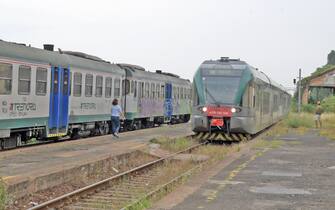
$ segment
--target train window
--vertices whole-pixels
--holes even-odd
[[[134,97],[137,97],[137,81],[135,81],[133,87],[134,85]]]
[[[273,98],[273,110],[276,111],[278,110],[278,99],[277,95],[274,95]]]
[[[53,92],[54,94],[58,94],[58,88],[59,74],[59,70],[56,66],[54,69],[53,87]]]
[[[27,66],[24,66],[22,64],[19,68],[19,86],[18,93],[21,95],[29,95],[30,93],[31,75],[31,67]]]
[[[270,111],[270,94],[268,92],[264,92],[263,95],[263,114],[268,114]]]
[[[159,99],[160,97],[160,84],[156,84],[156,99]]]
[[[112,78],[108,77],[105,79],[105,96],[106,98],[110,98],[111,97],[112,85]]]
[[[145,98],[149,98],[150,92],[149,88],[149,84],[147,81],[145,84]]]
[[[114,84],[114,97],[119,97],[120,95],[120,79],[115,79]]]
[[[69,92],[69,97],[71,95],[72,91],[72,72],[70,72],[70,85],[69,83],[70,87]]]
[[[38,67],[36,71],[36,95],[46,95],[47,87],[47,69]]]
[[[178,99],[181,99],[181,89],[182,88],[178,87]]]
[[[130,90],[130,83],[128,79],[124,80],[122,80],[122,94],[123,96],[129,94]]]
[[[138,97],[141,98],[143,97],[143,89],[142,85],[143,83],[142,82],[138,82]]]
[[[134,93],[134,84],[135,86],[133,79],[131,82],[131,93]]]
[[[0,63],[0,95],[7,95],[11,94],[12,86],[12,70],[13,68],[11,64],[4,63]]]
[[[73,81],[74,79],[73,88],[73,96],[79,97],[81,96],[82,88],[82,74],[80,73],[76,73],[78,72],[74,73],[74,77]]]
[[[146,93],[145,92],[145,86],[144,82],[141,83],[142,91],[142,98],[144,98]]]
[[[95,95],[96,97],[100,97],[102,96],[103,86],[103,77],[101,76],[96,76],[96,91]]]
[[[257,96],[253,95],[253,106],[255,109],[256,105],[256,97]]]
[[[122,94],[124,97],[125,93],[125,80],[122,80],[122,86],[121,84],[122,88]]]
[[[180,99],[180,88],[178,86],[177,91],[177,99]]]
[[[125,89],[125,93],[127,96],[130,92],[130,82],[127,78],[125,81],[125,87],[124,85]]]
[[[150,93],[150,97],[151,99],[155,98],[155,84],[153,83],[151,83],[151,87],[150,91],[151,89]]]
[[[68,69],[64,69],[63,76],[64,76],[64,80],[62,86],[63,84],[63,93],[64,95],[68,95],[69,93],[69,71]]]
[[[86,74],[85,81],[85,96],[87,97],[91,97],[93,92],[93,75],[91,74]]]
[[[161,87],[161,99],[164,99],[165,91],[165,87],[163,84]]]

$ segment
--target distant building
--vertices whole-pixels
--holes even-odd
[[[303,88],[302,101],[303,104],[311,103],[315,104],[318,100],[322,100],[327,97],[335,95],[335,68],[334,66],[320,73],[312,75],[309,77],[305,78],[303,82],[302,83]]]

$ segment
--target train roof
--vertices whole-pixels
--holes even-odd
[[[72,67],[77,67],[89,70],[97,70],[106,72],[121,73],[121,69],[116,64],[112,64],[101,59],[95,56],[88,55],[83,53],[70,51],[51,51],[32,47],[10,42],[0,41],[0,56],[11,58],[16,58],[30,62],[38,63],[43,64],[66,67],[69,65]]]
[[[239,60],[241,59],[231,59],[227,57],[222,57],[218,60],[207,60],[202,63],[200,67],[200,68],[217,69],[246,69],[246,68],[248,64],[244,61]]]
[[[128,76],[141,79],[150,79],[148,78],[158,81],[168,81],[172,82],[176,84],[190,84],[190,82],[189,80],[180,78],[179,76],[171,73],[164,72],[160,70],[158,70],[155,72],[146,71],[143,67],[137,65],[127,64],[118,64],[120,67],[126,70]]]
[[[269,77],[263,72],[253,67],[246,62],[239,59],[232,59],[228,57],[222,57],[218,60],[207,60],[202,63],[200,67],[202,69],[213,69],[222,70],[227,69],[234,70],[249,70],[253,76],[253,77],[258,79],[285,92],[288,93],[284,87],[280,84],[276,82]]]
[[[251,71],[255,79],[256,78],[257,78],[270,85],[279,89],[288,94],[289,94],[285,88],[280,84],[275,81],[269,77],[263,72],[258,70],[251,66],[249,66],[249,68]]]

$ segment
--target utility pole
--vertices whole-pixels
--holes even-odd
[[[301,69],[299,69],[299,73],[298,88],[298,113],[302,112],[301,111]]]

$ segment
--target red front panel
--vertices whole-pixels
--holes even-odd
[[[215,118],[211,119],[211,126],[224,126],[224,122],[222,118]]]
[[[231,108],[229,107],[218,107],[210,106],[208,107],[207,108],[207,116],[216,117],[232,117],[232,115]]]

